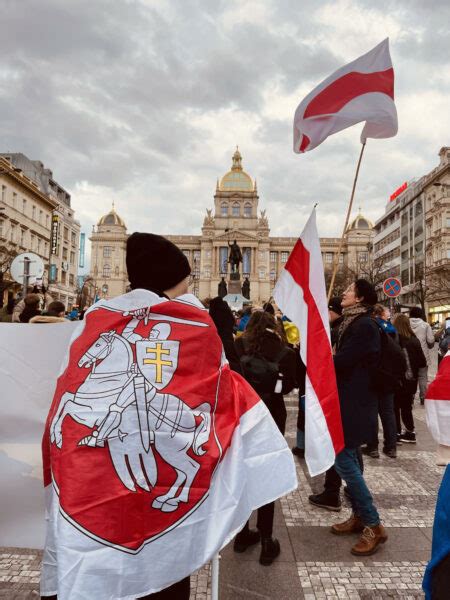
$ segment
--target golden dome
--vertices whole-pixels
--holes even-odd
[[[348,228],[348,230],[361,229],[373,229],[374,226],[372,222],[361,214],[361,211],[357,216],[351,223]]]
[[[103,216],[101,218],[98,223],[98,227],[103,225],[108,226],[119,226],[125,228],[127,228],[122,218],[117,214],[113,204],[113,206],[110,212]]]
[[[251,178],[242,168],[242,157],[237,147],[232,159],[232,165],[231,170],[224,175],[221,180],[219,186],[219,191],[231,192],[232,191],[247,191],[253,192],[255,188]]]

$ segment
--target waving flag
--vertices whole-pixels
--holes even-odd
[[[437,443],[450,447],[450,351],[442,360],[436,377],[432,383],[428,386],[425,404],[427,425],[433,437]]]
[[[273,294],[274,299],[283,313],[297,325],[300,331],[300,352],[303,362],[306,366],[305,421],[305,458],[310,472],[312,476],[322,473],[334,464],[335,456],[344,448],[344,441],[337,387],[331,349],[327,302],[320,245],[316,224],[316,214],[314,209],[276,284]]]
[[[361,135],[362,143],[368,138],[388,138],[396,135],[398,128],[396,107],[394,101],[394,72],[389,51],[389,40],[385,39],[371,51],[333,73],[304,98],[296,110],[294,120],[294,152],[301,153],[312,150],[319,145],[329,136],[360,122],[366,122]]]
[[[230,370],[214,325],[204,307],[191,294],[169,301],[147,291],[137,290],[109,301],[101,301],[89,310],[72,341],[67,362],[57,384],[43,439],[44,473],[49,517],[41,587],[42,596],[57,594],[59,600],[76,600],[83,598],[127,600],[152,593],[179,581],[209,561],[242,527],[254,509],[285,494],[297,487],[292,455],[263,402],[241,376]]]

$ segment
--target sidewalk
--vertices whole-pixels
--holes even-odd
[[[289,598],[297,600],[345,599],[358,600],[379,600],[385,598],[423,598],[421,584],[424,568],[430,556],[431,546],[431,530],[437,491],[444,468],[435,466],[435,446],[426,428],[424,408],[416,404],[415,413],[418,444],[398,446],[398,458],[394,460],[383,456],[379,459],[365,458],[365,475],[389,535],[389,540],[375,556],[355,559],[350,553],[353,538],[340,538],[329,534],[330,524],[346,519],[350,512],[346,499],[341,513],[331,513],[311,506],[307,496],[322,489],[323,476],[310,479],[304,461],[296,459],[299,482],[299,489],[277,503],[275,533],[280,540],[282,552],[278,560],[270,567],[259,566],[259,549],[255,547],[243,554],[234,554],[231,545],[223,550],[220,565],[220,600],[285,600]],[[38,590],[40,555],[38,551],[3,547],[0,551],[0,598],[12,600],[34,599],[39,597]],[[210,596],[209,565],[192,576],[191,600],[208,600]],[[288,420],[287,439],[290,446],[294,445],[297,404],[295,396],[287,398]]]

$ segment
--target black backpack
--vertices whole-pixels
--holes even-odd
[[[274,392],[276,384],[279,378],[279,364],[281,360],[286,352],[287,348],[282,348],[272,360],[269,360],[260,354],[243,354],[240,358],[241,369],[244,377],[257,393],[261,395]],[[247,345],[243,339],[244,348],[245,350]]]
[[[396,391],[401,388],[404,381],[407,369],[407,363],[403,352],[400,346],[383,328],[378,325],[380,331],[381,345],[381,352],[380,359],[377,366],[373,369],[372,378],[372,387],[378,392],[387,393]]]

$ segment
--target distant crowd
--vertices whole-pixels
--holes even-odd
[[[47,291],[44,286],[40,287],[34,286],[33,288],[29,288],[28,293],[23,297],[14,298],[10,297],[7,302],[0,310],[0,323],[52,323],[63,322],[67,320],[74,321],[83,319],[85,310],[80,311],[77,307],[73,307],[70,311],[67,311],[65,305],[60,301],[55,300]]]

